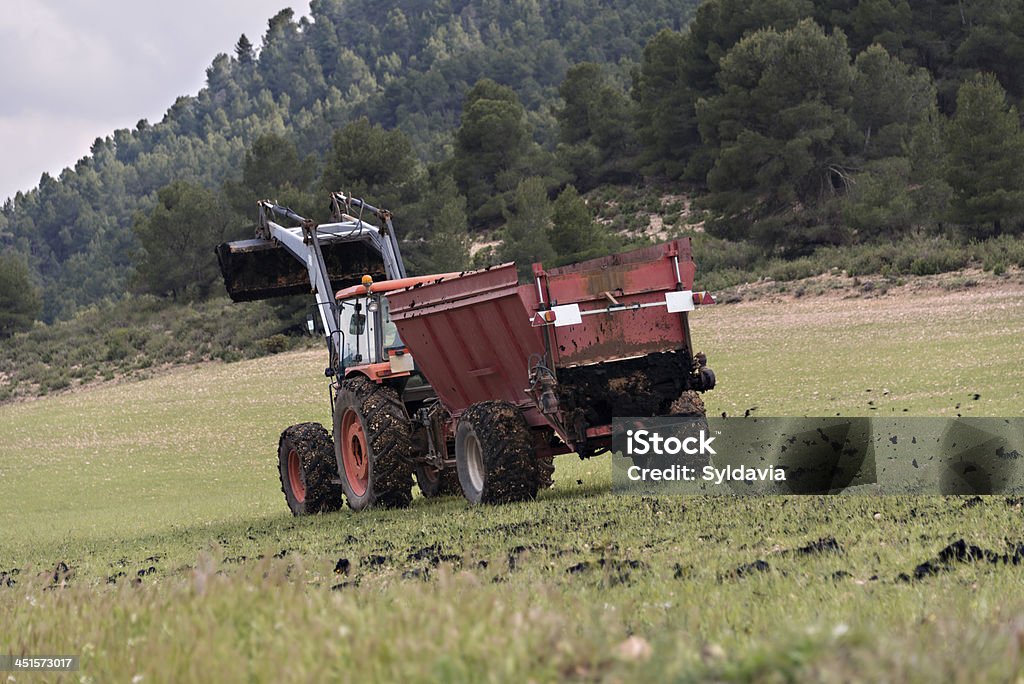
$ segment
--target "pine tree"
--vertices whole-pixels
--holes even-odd
[[[142,291],[162,296],[170,295],[174,299],[183,298],[204,297],[218,278],[219,273],[213,251],[215,246],[229,237],[233,223],[230,212],[216,193],[188,182],[176,181],[158,191],[156,205],[148,215],[137,214],[133,227],[143,251],[136,264],[138,284]]]
[[[301,160],[295,146],[288,138],[275,134],[265,134],[256,139],[245,155],[241,179],[224,182],[224,192],[236,213],[250,221],[255,215],[257,201],[264,199],[275,200],[287,204],[297,211],[309,213],[309,200],[299,196],[306,191],[316,173],[315,159],[311,156]]]
[[[851,112],[862,137],[862,156],[869,160],[903,155],[914,128],[927,114],[936,101],[936,91],[929,75],[924,69],[910,67],[891,55],[881,45],[873,45],[857,56],[854,64],[856,73],[852,86],[853,103]]]
[[[592,63],[581,63],[570,68],[559,89],[564,105],[554,111],[558,124],[560,161],[582,187],[591,188],[603,182],[623,182],[636,178],[635,167],[639,144],[634,132],[632,103],[623,92],[609,84],[600,65]]]
[[[240,37],[235,46],[235,51],[237,60],[240,64],[247,65],[252,64],[255,59],[254,49],[252,43],[243,32]]]
[[[814,207],[844,192],[851,182],[848,158],[856,142],[856,126],[851,116],[853,71],[845,38],[840,30],[830,35],[811,20],[805,20],[789,31],[761,30],[743,39],[722,59],[719,77],[723,94],[701,101],[698,108],[702,136],[712,152],[714,164],[707,178],[710,191],[705,203],[719,216],[707,226],[720,237],[754,237],[768,246],[808,244],[832,238],[805,233],[798,222],[781,216],[795,207]]]
[[[15,333],[30,328],[42,311],[42,302],[38,288],[33,283],[28,266],[23,258],[13,252],[0,255],[0,339],[9,337]]]
[[[507,203],[506,198],[521,177],[523,162],[532,147],[531,132],[526,120],[525,111],[516,94],[509,88],[483,78],[466,95],[461,124],[455,135],[455,148],[452,163],[452,173],[466,197],[469,215],[476,223],[487,223],[499,217],[502,209]]]
[[[530,277],[532,262],[552,262],[556,255],[549,238],[552,216],[552,208],[543,179],[530,177],[521,181],[516,188],[513,211],[505,211],[506,224],[502,233],[502,244],[499,250],[499,256],[505,261],[515,261],[521,278]]]
[[[1018,219],[1024,211],[1024,136],[1016,108],[1006,104],[1006,93],[992,74],[981,74],[964,83],[958,91],[956,113],[947,126],[945,137],[949,160],[946,178],[953,191],[951,203],[951,218],[954,222],[975,227],[990,223],[993,233],[1001,233],[1007,221]]]
[[[408,137],[401,130],[386,130],[381,125],[372,125],[365,116],[348,124],[333,135],[330,149],[325,158],[325,165],[321,184],[325,192],[342,191],[365,199],[375,206],[400,211],[415,200],[419,192],[420,169]]]
[[[470,262],[470,240],[467,228],[466,203],[465,198],[459,195],[446,199],[434,221],[429,240],[430,254],[433,270],[439,273],[461,271],[467,268]]]
[[[557,262],[561,264],[574,262],[606,254],[611,246],[607,230],[594,220],[590,210],[573,185],[568,185],[557,197],[552,206],[552,223],[549,240],[557,256]]]

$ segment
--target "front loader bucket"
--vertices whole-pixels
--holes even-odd
[[[251,301],[297,294],[308,294],[312,291],[307,268],[275,240],[250,239],[220,244],[216,248],[218,261],[228,293],[234,302]],[[384,269],[380,255],[365,243],[323,241],[321,247],[331,283],[334,290],[360,283],[363,275],[370,275],[376,280],[385,278]]]

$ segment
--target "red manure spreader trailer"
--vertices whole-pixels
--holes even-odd
[[[285,498],[296,515],[336,509],[344,498],[355,511],[375,505],[400,506],[410,503],[413,474],[424,496],[461,493],[472,503],[498,503],[529,499],[551,483],[554,455],[574,452],[585,459],[610,448],[612,416],[704,415],[700,394],[715,387],[715,376],[691,343],[688,313],[714,301],[708,293],[693,291],[695,267],[688,238],[551,269],[534,263],[531,283],[520,284],[514,263],[471,272],[407,277],[388,213],[335,193],[333,223],[318,225],[270,202],[263,202],[257,239],[221,245],[217,251],[229,294],[242,301],[293,291],[303,281],[312,288],[331,356],[325,373],[331,380],[332,432],[313,422],[286,428],[279,441],[278,466]],[[367,246],[382,255],[384,281],[365,272]],[[308,276],[275,254],[284,250],[307,267]],[[289,229],[270,220],[278,215],[300,224]]]

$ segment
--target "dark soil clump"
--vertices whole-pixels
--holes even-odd
[[[362,559],[360,564],[365,567],[380,567],[387,563],[390,559],[386,556],[380,555],[371,555],[366,556]]]
[[[834,537],[828,536],[809,543],[801,547],[799,547],[794,551],[799,555],[806,556],[817,555],[827,553],[833,553],[842,554],[843,550],[840,545]]]
[[[769,563],[762,559],[758,559],[751,563],[744,564],[738,567],[733,571],[732,576],[739,578],[752,575],[756,573],[767,572],[771,570]]]
[[[1012,546],[1010,550],[1005,553],[1000,553],[968,543],[963,539],[959,539],[940,550],[936,557],[925,561],[916,566],[913,572],[912,580],[921,580],[934,575],[952,570],[954,564],[977,563],[987,563],[993,565],[1021,565],[1024,561],[1024,543],[1018,543]],[[911,576],[906,573],[902,573],[895,579],[899,582],[910,582]]]

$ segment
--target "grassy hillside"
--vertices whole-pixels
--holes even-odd
[[[108,385],[0,407],[0,574],[0,653],[81,653],[86,681],[287,681],[352,680],[452,681],[677,679],[878,681],[1006,681],[1021,672],[1024,596],[1021,566],[935,560],[940,551],[958,539],[1001,553],[1024,541],[1021,502],[1015,499],[820,497],[754,499],[621,497],[610,494],[608,459],[557,459],[556,484],[533,503],[475,509],[459,499],[417,500],[405,511],[340,512],[312,519],[291,519],[279,491],[273,453],[278,432],[289,423],[329,417],[320,352],[302,351],[242,362],[188,367],[136,383]],[[825,414],[1022,415],[1024,374],[1016,360],[1024,327],[1024,285],[1003,281],[951,292],[940,287],[894,296],[849,298],[849,290],[810,299],[786,295],[701,310],[693,319],[694,335],[721,379],[707,399],[710,413]],[[937,572],[905,583],[898,577],[931,560]]]

